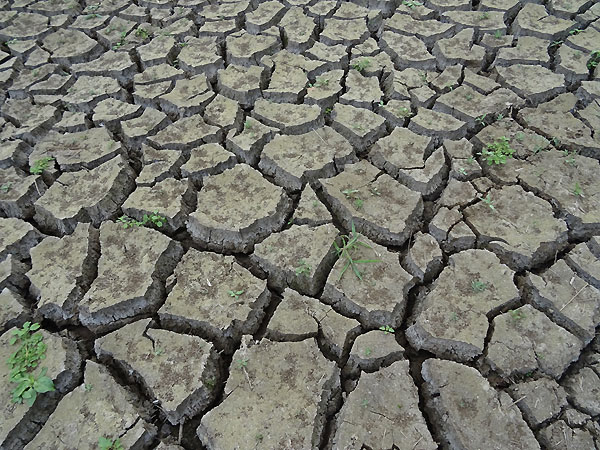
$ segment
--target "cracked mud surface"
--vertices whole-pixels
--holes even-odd
[[[103,436],[132,449],[269,450],[600,449],[600,56],[600,3],[592,0],[354,0],[350,2],[310,0],[0,0],[0,381],[0,449],[94,449]],[[39,395],[31,408],[10,402],[10,332],[28,321],[39,322],[48,351],[43,363],[57,390]],[[363,243],[351,251],[355,268],[335,252],[355,232]],[[489,162],[485,152],[507,145],[513,153],[498,164]],[[124,227],[121,215],[146,225]],[[160,224],[146,217],[160,214]]]

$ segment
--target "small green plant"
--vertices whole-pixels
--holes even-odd
[[[520,142],[522,142],[523,141],[525,137],[525,133],[521,131],[515,134],[515,139]]]
[[[358,195],[360,190],[356,189],[344,189],[346,190],[342,190],[342,192],[346,198],[352,201],[355,208],[356,209],[358,210],[362,208],[364,204],[364,200]]]
[[[499,113],[496,118],[497,121],[499,121],[503,120],[504,116],[502,113]]]
[[[490,194],[486,194],[488,195],[484,198],[482,197],[481,199],[491,210],[495,210],[495,205],[494,207],[493,202],[490,196]]]
[[[111,439],[101,436],[98,441],[98,445],[100,450],[124,450],[124,448],[121,443],[119,438],[113,439],[115,440]]]
[[[31,408],[38,394],[54,391],[55,389],[52,379],[46,375],[47,368],[41,368],[39,375],[35,375],[31,372],[36,369],[45,357],[46,349],[46,345],[43,341],[43,336],[36,332],[41,326],[37,323],[26,322],[21,329],[14,330],[9,341],[10,345],[20,344],[19,349],[8,358],[7,363],[10,369],[10,381],[18,385],[11,393],[13,403],[24,403]]]
[[[573,190],[574,195],[581,197],[583,197],[583,191],[581,186],[578,181],[575,183],[574,192]]]
[[[474,98],[472,94],[470,93],[469,93],[465,95],[465,99],[468,101],[470,101]]]
[[[502,34],[501,30],[496,30],[494,34],[494,36],[496,39],[500,39],[502,38]]]
[[[552,41],[550,45],[551,48],[560,46],[565,41],[559,40],[554,40],[556,41]]]
[[[396,110],[398,116],[401,117],[407,117],[411,115],[411,111],[409,108],[405,107],[401,107]]]
[[[598,51],[594,51],[590,54],[590,58],[587,64],[587,68],[590,70],[594,70],[600,63],[600,50],[596,50]]]
[[[486,120],[487,114],[482,114],[484,115],[475,118],[475,122],[479,124],[480,125],[485,126],[486,124]]]
[[[112,50],[116,51],[117,50],[121,47],[125,45],[125,39],[127,34],[124,30],[120,35],[120,40],[116,43],[113,45]]]
[[[247,367],[248,365],[248,359],[241,359],[237,361],[237,365],[239,369],[243,369]]]
[[[144,226],[149,223],[151,223],[159,228],[162,227],[166,220],[166,218],[159,215],[156,210],[153,214],[144,214],[142,221],[138,221],[132,218],[125,215],[121,216],[117,220],[118,223],[122,223],[125,229],[136,226],[139,227]]]
[[[489,17],[490,17],[488,12],[484,12],[479,16],[479,20],[481,20],[481,21],[489,19]]]
[[[466,176],[467,174],[467,173],[466,169],[465,169],[461,167],[462,168],[458,168],[458,171],[461,175]]]
[[[364,351],[364,355],[368,357],[369,356],[372,354],[372,349],[370,348],[366,348]]]
[[[485,291],[488,287],[488,285],[480,280],[473,280],[471,284],[472,290],[475,292],[481,292]]]
[[[384,326],[379,327],[379,331],[380,330],[387,334],[391,334],[395,333],[395,329],[390,326],[386,325]]]
[[[330,107],[328,108],[326,108],[324,112],[326,115],[330,115],[333,111],[334,110]]]
[[[255,438],[257,442],[262,442],[264,439],[264,437],[262,433],[257,433],[259,434],[256,434]]]
[[[202,383],[206,386],[208,390],[210,390],[214,389],[216,382],[214,378],[211,378],[206,380]]]
[[[93,389],[93,385],[91,384],[86,384],[85,383],[84,388],[86,392],[91,392]]]
[[[45,157],[35,161],[33,165],[30,168],[30,173],[34,175],[40,175],[45,170],[49,167],[50,162],[54,161],[54,157]]]
[[[229,290],[228,293],[229,296],[234,298],[237,300],[244,292],[244,290],[239,290],[235,291],[233,290]]]
[[[458,321],[458,314],[456,312],[452,312],[450,316],[450,320],[454,321]]]
[[[11,187],[13,183],[11,182],[7,182],[1,185],[0,186],[0,191],[4,193],[8,193],[11,188]]]
[[[298,275],[302,275],[309,276],[311,272],[312,268],[311,267],[304,259],[300,259],[299,262],[299,266],[295,269],[295,273]]]
[[[328,79],[321,78],[317,78],[315,83],[309,83],[308,86],[310,88],[317,88],[321,87],[328,86],[330,80]]]
[[[359,280],[362,280],[362,274],[358,268],[358,264],[364,264],[382,262],[378,259],[354,259],[353,255],[360,247],[372,249],[370,245],[360,240],[361,235],[356,232],[355,225],[352,223],[350,235],[340,235],[341,245],[340,245],[334,240],[333,245],[337,253],[338,257],[343,259],[345,263],[338,278],[338,282],[349,267]]]
[[[423,4],[423,3],[418,1],[412,0],[404,0],[402,4],[407,7],[412,9],[413,8],[417,6],[422,6]]]
[[[153,352],[155,356],[161,356],[164,352],[164,350],[160,347],[157,346],[154,350],[154,352]]]
[[[569,32],[570,35],[576,35],[584,31],[585,30],[581,29],[575,28],[577,29],[574,29],[570,31]]]
[[[501,164],[506,164],[507,158],[511,158],[515,150],[509,146],[509,140],[503,136],[491,144],[488,144],[479,154],[486,159],[488,165]]]
[[[520,320],[524,318],[525,316],[524,312],[523,311],[515,310],[510,310],[509,312],[513,320]]]
[[[367,59],[363,59],[359,61],[358,61],[354,64],[351,67],[359,72],[361,72],[370,66],[371,62]]]
[[[149,38],[149,34],[147,30],[141,27],[138,27],[136,30],[135,34],[136,36],[141,38],[144,40],[148,39]]]
[[[569,150],[564,150],[562,155],[566,157],[565,162],[566,163],[574,167],[576,166],[576,162],[575,155],[578,153],[574,152],[569,152]]]

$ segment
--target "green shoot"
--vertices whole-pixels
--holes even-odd
[[[142,221],[138,221],[125,215],[122,216],[117,219],[117,223],[122,223],[125,229],[136,226],[139,227],[144,226],[149,223],[151,223],[158,227],[162,227],[166,220],[166,218],[159,215],[157,211],[149,215],[144,213]]]
[[[360,240],[361,235],[356,231],[354,223],[352,223],[350,235],[344,235],[340,236],[341,242],[341,246],[334,240],[333,245],[339,258],[343,259],[345,263],[338,278],[338,282],[349,267],[359,280],[362,280],[362,274],[357,266],[360,264],[364,264],[382,262],[378,259],[364,259],[354,260],[353,255],[360,247],[372,249],[370,245],[361,241]]]
[[[584,197],[582,188],[579,183],[580,182],[576,182],[575,185],[574,192],[573,190],[574,195],[581,197]]]
[[[49,167],[50,162],[54,160],[54,158],[52,157],[44,157],[34,162],[33,166],[30,167],[30,173],[34,175],[39,175],[45,170]]]
[[[481,292],[485,291],[488,287],[488,285],[480,280],[473,280],[471,284],[472,290],[475,292]]]
[[[500,164],[506,164],[507,158],[511,158],[515,150],[509,146],[509,140],[503,136],[491,144],[488,144],[479,154],[484,157],[489,165]]]
[[[17,387],[11,392],[13,403],[24,403],[29,407],[33,405],[39,393],[44,393],[56,390],[55,389],[52,379],[46,375],[48,369],[43,367],[37,376],[31,372],[37,368],[41,360],[45,358],[46,346],[43,342],[43,336],[39,333],[34,332],[40,328],[40,324],[36,323],[26,322],[21,329],[13,330],[9,343],[12,345],[19,343],[20,345],[19,349],[8,358],[7,363],[10,369],[10,382],[17,383]]]
[[[590,54],[590,58],[587,64],[587,68],[590,70],[594,70],[600,63],[600,50],[596,50],[598,51],[594,51]]]
[[[379,327],[379,331],[380,330],[387,334],[392,334],[396,331],[391,326],[385,325],[387,326],[383,326]]]
[[[98,441],[98,445],[100,450],[124,450],[124,448],[121,443],[119,438],[114,439],[114,440],[104,437],[100,437]]]
[[[488,195],[484,198],[481,198],[481,199],[490,209],[495,210],[495,205],[494,207],[493,202],[489,194],[486,194]]]
[[[522,311],[514,310],[510,310],[509,312],[511,316],[514,320],[520,320],[524,318],[525,316],[525,315]]]
[[[354,69],[360,72],[361,72],[371,65],[370,61],[367,59],[363,59],[350,66]]]
[[[244,292],[244,290],[240,290],[234,291],[235,290],[230,290],[229,289],[228,294],[230,297],[234,297],[237,300]]]
[[[299,262],[299,266],[295,269],[295,273],[298,275],[302,275],[309,276],[311,272],[312,268],[311,267],[304,259],[300,259]]]

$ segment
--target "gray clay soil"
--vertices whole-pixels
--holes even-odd
[[[101,437],[114,444],[109,449],[218,450],[600,450],[600,2],[593,0],[0,0],[0,449],[86,450],[100,448]],[[56,389],[38,396],[32,407],[12,402],[8,358],[17,348],[9,343],[13,331],[27,321],[38,322],[47,348],[43,363]],[[358,274],[335,249],[353,236],[363,243],[349,250]],[[503,149],[509,153],[495,163],[485,155]],[[125,228],[121,216],[137,223]]]

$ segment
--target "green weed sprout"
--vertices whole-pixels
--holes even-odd
[[[30,173],[34,175],[40,175],[43,171],[49,167],[50,162],[54,160],[54,158],[52,157],[44,157],[34,162],[34,163],[30,168]]]
[[[509,140],[503,136],[491,144],[488,144],[479,154],[486,159],[488,165],[506,164],[507,158],[511,158],[515,150],[509,146]]]
[[[144,226],[148,223],[151,223],[160,228],[166,222],[166,218],[159,215],[157,211],[153,211],[155,212],[151,214],[143,214],[143,221],[138,221],[128,216],[124,215],[118,218],[117,221],[118,223],[122,223],[125,229],[136,226],[139,227]]]
[[[98,441],[98,445],[100,450],[124,450],[124,448],[121,443],[119,438],[113,439],[115,440],[104,437],[100,437]]]
[[[337,253],[338,257],[345,260],[344,266],[338,278],[338,282],[349,267],[350,267],[359,280],[362,280],[362,274],[358,268],[358,264],[364,264],[382,262],[378,259],[364,259],[354,260],[353,255],[359,247],[362,247],[372,249],[370,245],[361,241],[360,240],[361,235],[356,232],[354,223],[352,223],[351,232],[349,235],[344,235],[340,236],[341,242],[341,246],[334,240],[333,245]]]
[[[21,329],[14,330],[9,341],[10,345],[20,344],[19,349],[8,358],[7,363],[11,370],[10,375],[10,382],[18,384],[12,392],[12,401],[19,404],[24,402],[27,406],[31,407],[35,401],[38,394],[54,391],[55,389],[52,379],[46,375],[47,368],[41,368],[40,372],[37,376],[31,372],[38,367],[41,360],[45,359],[46,346],[43,342],[43,336],[39,333],[34,332],[40,328],[40,324],[36,323],[26,322]]]

